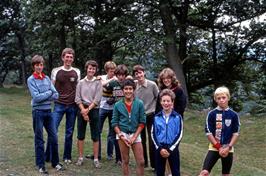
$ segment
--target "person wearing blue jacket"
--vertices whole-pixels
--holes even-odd
[[[48,134],[48,140],[50,144],[51,150],[51,162],[52,166],[58,171],[60,171],[64,169],[62,164],[59,163],[58,148],[58,140],[55,123],[51,115],[51,105],[52,101],[58,99],[59,94],[51,82],[48,76],[47,76],[42,72],[44,67],[44,61],[43,57],[39,55],[35,55],[32,59],[32,66],[34,71],[32,75],[27,79],[27,84],[32,98],[31,102],[32,110],[33,128],[34,132],[35,157],[35,162],[38,169],[39,173],[47,175],[48,173],[45,167],[44,141],[43,138],[43,128],[45,128]]]
[[[165,89],[160,92],[159,96],[161,105],[163,109],[155,115],[153,126],[151,131],[152,135],[152,139],[156,148],[155,153],[155,168],[157,176],[164,176],[167,158],[169,163],[171,171],[173,176],[180,176],[180,169],[179,144],[182,138],[183,132],[183,122],[182,118],[180,114],[173,110],[173,106],[175,97],[175,95],[173,91],[169,89]]]

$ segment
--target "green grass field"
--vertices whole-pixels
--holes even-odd
[[[13,88],[7,89],[1,88],[0,91],[0,175],[7,176],[34,175],[38,175],[34,165],[34,147],[30,101],[29,93],[24,89]],[[266,176],[266,117],[261,117],[245,116],[241,117],[241,134],[238,142],[235,147],[234,162],[232,170],[232,175],[239,176]],[[183,139],[180,145],[181,163],[181,168],[182,176],[196,176],[200,171],[204,157],[207,151],[207,147],[208,143],[203,130],[206,113],[195,111],[189,111],[185,112],[184,131]],[[114,176],[121,175],[121,168],[112,161],[107,161],[105,154],[105,146],[107,127],[106,125],[106,130],[104,133],[102,154],[103,156],[101,169],[94,169],[91,161],[86,159],[83,166],[79,167],[74,164],[68,165],[65,171],[58,173],[55,172],[47,162],[47,167],[50,175],[61,175],[65,176],[72,175],[102,176],[109,175]],[[59,137],[60,159],[62,159],[63,147],[64,121],[62,121],[60,126]],[[87,132],[85,147],[85,154],[91,153],[92,145],[89,132]],[[76,132],[75,130],[73,146],[73,160],[77,159],[76,138]],[[220,175],[221,166],[219,161],[212,171],[212,175]],[[145,175],[149,176],[154,175],[150,168],[145,168]],[[132,155],[130,164],[134,175],[134,168],[135,164],[134,159]]]

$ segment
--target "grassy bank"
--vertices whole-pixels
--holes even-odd
[[[38,175],[34,165],[34,158],[33,135],[29,93],[24,89],[13,88],[7,89],[0,89],[0,175]],[[252,116],[241,117],[241,135],[235,148],[236,152],[234,156],[234,164],[232,170],[232,175],[241,176],[262,176],[266,174],[266,117],[256,118]],[[201,168],[204,157],[207,151],[207,140],[204,134],[203,128],[206,114],[196,111],[189,111],[185,113],[184,130],[184,136],[180,146],[181,160],[181,166],[182,176],[193,176],[198,174]],[[79,167],[73,164],[69,165],[65,171],[59,174],[64,176],[73,175],[115,175],[113,176],[121,175],[121,170],[119,166],[115,165],[114,161],[107,161],[105,155],[105,147],[103,151],[102,169],[93,169],[92,161],[86,160],[83,166]],[[64,129],[61,125],[59,135],[60,159],[62,159],[63,147],[63,139]],[[92,145],[89,132],[87,132],[85,147],[85,153],[91,153]],[[73,156],[74,162],[77,157],[77,150],[75,145],[76,139],[76,132],[75,130],[73,146]],[[213,170],[212,175],[219,175],[221,168],[219,162]],[[154,174],[148,167],[145,171],[145,175],[149,176]],[[57,175],[49,165],[47,164],[48,169],[52,175]],[[131,160],[131,167],[134,167],[134,158],[132,155]],[[106,141],[106,131],[102,140]],[[62,121],[62,125],[66,122]]]

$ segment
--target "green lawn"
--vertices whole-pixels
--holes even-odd
[[[38,175],[34,165],[34,158],[33,135],[29,92],[24,89],[13,88],[7,89],[0,88],[0,175],[8,176],[25,175]],[[238,142],[235,147],[234,164],[232,170],[232,175],[241,176],[266,176],[266,117],[258,117],[246,116],[241,118],[241,134]],[[189,111],[185,113],[184,130],[184,135],[180,146],[181,160],[181,166],[182,176],[196,176],[200,171],[204,157],[207,151],[207,141],[203,129],[206,113],[195,111]],[[102,169],[94,169],[91,161],[86,159],[83,166],[79,167],[73,164],[69,165],[65,171],[61,173],[57,173],[47,164],[50,175],[99,175],[121,175],[121,168],[112,161],[107,161],[105,155],[106,130],[103,137],[103,152]],[[62,121],[59,133],[59,137],[60,159],[62,159],[63,147],[63,136],[64,132],[63,127],[64,121]],[[85,153],[91,153],[92,145],[89,132],[87,132],[85,147]],[[76,138],[76,132],[75,130],[73,146],[73,159],[77,159]],[[220,163],[218,163],[213,170],[212,175],[220,175]],[[150,176],[154,174],[148,167],[145,171],[145,175]],[[131,169],[135,166],[134,158],[131,153]]]

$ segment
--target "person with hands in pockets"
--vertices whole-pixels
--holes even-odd
[[[116,133],[116,138],[118,142],[120,149],[122,160],[122,167],[123,175],[126,176],[130,175],[129,168],[129,152],[130,148],[132,149],[135,157],[136,163],[136,174],[139,176],[144,176],[144,162],[143,151],[140,134],[144,127],[146,122],[146,118],[145,113],[144,106],[143,102],[139,99],[134,97],[134,91],[136,87],[134,80],[130,79],[125,79],[122,84],[122,89],[124,94],[124,98],[115,103],[113,111],[113,117],[111,122],[114,129]]]
[[[175,176],[180,176],[180,167],[179,144],[182,138],[183,132],[183,122],[182,117],[180,114],[173,110],[175,95],[173,91],[169,89],[164,89],[160,92],[159,97],[162,108],[160,112],[155,115],[154,121],[151,132],[153,141],[156,149],[155,152],[155,168],[157,176],[165,176],[165,169],[167,158],[169,163],[172,175]]]

